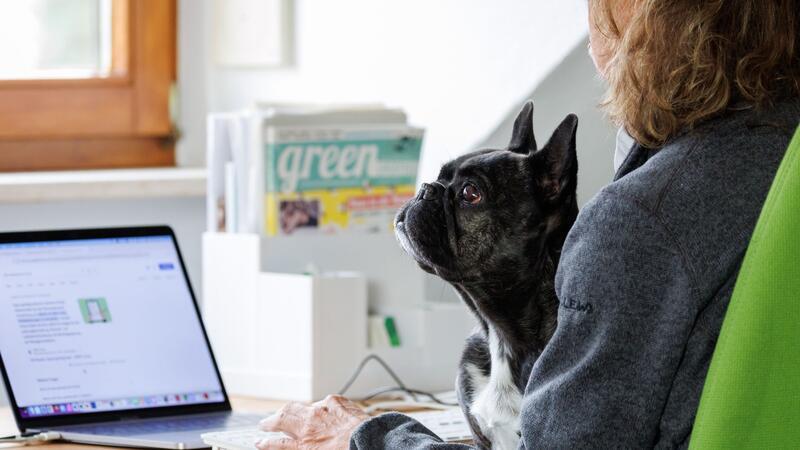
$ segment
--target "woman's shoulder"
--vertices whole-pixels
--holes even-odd
[[[706,273],[714,262],[727,258],[734,263],[745,249],[777,169],[800,119],[800,101],[786,101],[765,111],[739,111],[706,123],[702,126],[671,141],[639,167],[604,188],[597,196],[611,201],[590,202],[586,219],[591,220],[591,215],[618,213],[625,210],[620,204],[628,204],[644,211],[643,217],[647,217],[670,234],[673,241],[696,267],[698,274]]]
[[[736,193],[759,204],[764,200],[758,194],[768,188],[792,136],[800,121],[800,98],[779,102],[771,108],[763,110],[739,110],[707,122],[693,130],[683,134],[670,141],[639,167],[605,188],[605,192],[634,198],[652,212],[658,214],[669,208],[671,200],[685,204],[693,199],[700,201],[720,196],[731,199]]]

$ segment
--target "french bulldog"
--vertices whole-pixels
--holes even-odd
[[[578,213],[576,197],[577,175],[576,136],[577,116],[568,115],[541,149],[537,148],[533,130],[533,102],[527,102],[516,119],[508,148],[485,149],[466,154],[444,165],[436,181],[422,184],[418,194],[401,208],[395,218],[395,232],[400,245],[425,271],[438,276],[453,286],[465,304],[477,318],[478,326],[466,340],[456,381],[459,403],[467,419],[478,448],[516,449],[519,441],[521,399],[532,368],[556,328],[558,301],[554,289],[554,278],[564,240]]]

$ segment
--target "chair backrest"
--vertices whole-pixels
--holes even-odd
[[[690,449],[736,448],[741,449],[800,448],[800,128],[798,128],[773,182],[747,250],[722,327],[705,383],[690,442]]]

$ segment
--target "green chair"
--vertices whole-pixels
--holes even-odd
[[[691,449],[800,449],[800,128],[798,128],[778,171],[756,226],[742,265],[708,372],[690,442]]]

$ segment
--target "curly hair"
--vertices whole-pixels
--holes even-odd
[[[632,0],[631,18],[625,27],[619,27],[612,14],[613,3],[620,0],[591,0],[599,14],[595,21],[598,30],[611,42],[611,59],[606,72],[609,87],[602,105],[613,121],[622,126],[643,146],[657,148],[679,133],[732,109],[763,108],[780,99],[800,95],[800,0]]]

